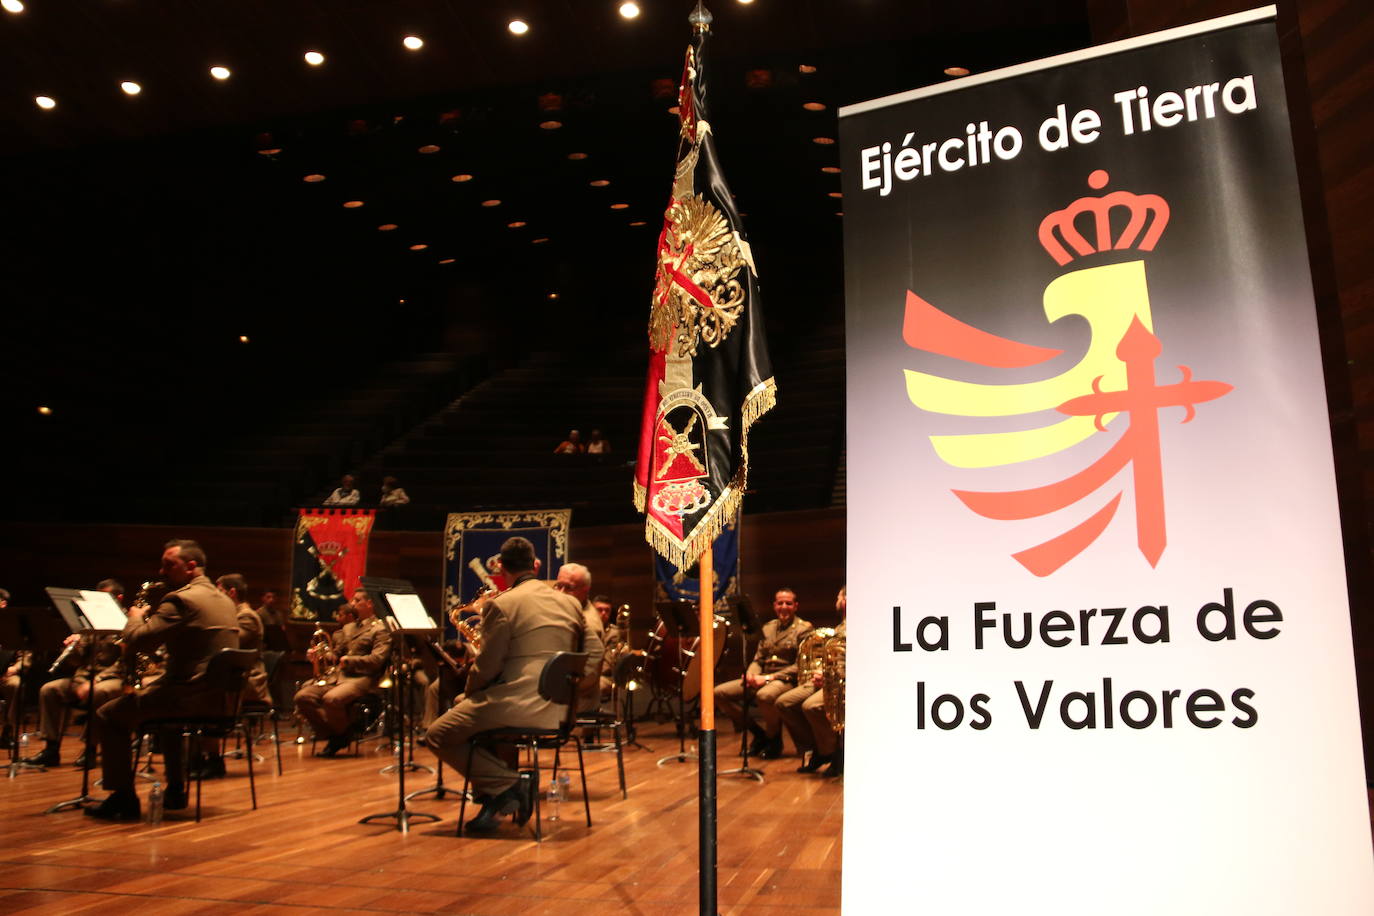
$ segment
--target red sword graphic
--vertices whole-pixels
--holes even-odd
[[[1178,366],[1184,377],[1180,383],[1156,385],[1154,362],[1162,350],[1161,342],[1144,327],[1137,315],[1118,346],[1115,354],[1126,366],[1127,382],[1125,390],[1104,392],[1100,388],[1101,376],[1093,380],[1093,393],[1068,400],[1057,408],[1062,413],[1074,416],[1094,416],[1097,429],[1104,431],[1102,416],[1109,413],[1127,413],[1129,425],[1119,445],[1128,452],[1132,464],[1135,495],[1138,545],[1153,568],[1167,545],[1158,410],[1163,407],[1180,406],[1187,408],[1183,423],[1193,420],[1196,404],[1216,399],[1233,390],[1233,386],[1219,381],[1194,381],[1187,366]]]

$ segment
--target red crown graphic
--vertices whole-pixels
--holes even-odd
[[[1067,208],[1048,214],[1040,224],[1037,237],[1044,248],[1059,265],[1067,265],[1073,258],[1111,250],[1124,250],[1134,246],[1143,251],[1151,251],[1166,227],[1170,216],[1169,206],[1163,198],[1154,194],[1139,195],[1125,191],[1114,191],[1099,197],[1084,197],[1074,201]],[[1113,242],[1110,216],[1117,207],[1124,208],[1130,217],[1118,237]],[[1078,219],[1091,213],[1096,242],[1092,244],[1077,227]],[[1088,185],[1099,191],[1108,183],[1110,176],[1105,170],[1098,169],[1089,174]]]

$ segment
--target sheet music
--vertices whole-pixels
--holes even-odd
[[[73,600],[93,630],[104,631],[123,631],[128,618],[114,596],[104,591],[80,590],[79,596]]]
[[[387,604],[402,630],[434,630],[438,628],[437,624],[428,614],[419,596],[414,594],[385,593],[384,597]]]

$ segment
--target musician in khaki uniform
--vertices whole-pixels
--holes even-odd
[[[811,750],[811,758],[798,767],[798,773],[811,773],[829,763],[825,776],[838,775],[842,770],[842,763],[837,756],[838,741],[837,736],[826,715],[822,675],[818,672],[812,676],[809,683],[800,684],[780,697],[777,702],[778,711],[800,754]],[[835,629],[835,637],[844,637],[846,633],[846,613],[847,605],[846,590],[842,586],[836,598],[836,609],[841,619]]]
[[[601,615],[589,599],[591,584],[591,575],[587,567],[573,562],[561,566],[557,580],[553,584],[554,589],[573,598],[580,604],[584,625],[584,638],[581,650],[589,655],[583,678],[578,687],[578,712],[595,711],[600,704],[600,662],[605,650],[604,627]]]
[[[544,700],[538,693],[538,680],[547,660],[560,651],[577,651],[584,619],[577,601],[536,578],[537,565],[532,544],[522,537],[512,537],[502,545],[500,561],[510,587],[486,605],[482,618],[482,646],[469,673],[464,697],[456,706],[439,717],[429,729],[425,741],[445,763],[464,773],[469,765],[469,740],[477,733],[497,727],[557,728],[567,709]],[[474,792],[483,805],[481,812],[467,827],[476,833],[492,832],[501,816],[512,814],[517,824],[526,822],[532,810],[534,786],[522,780],[513,765],[483,748],[472,755],[470,778]]]
[[[140,603],[131,608],[120,640],[132,651],[146,653],[165,645],[167,654],[165,673],[153,684],[110,701],[97,710],[92,730],[101,747],[103,786],[112,792],[99,806],[85,809],[88,816],[110,820],[135,820],[141,815],[130,754],[133,736],[142,721],[176,715],[223,715],[230,697],[205,685],[205,675],[210,659],[222,649],[238,648],[234,604],[204,575],[205,553],[194,540],[169,541],[162,555],[161,577],[172,589],[153,611]],[[165,735],[162,744],[166,783],[164,807],[170,811],[187,807],[187,797],[183,778],[182,743],[176,735]]]
[[[328,738],[326,746],[316,756],[333,757],[348,746],[350,738],[350,706],[365,694],[374,690],[390,659],[390,633],[375,613],[373,605],[363,588],[354,589],[348,608],[358,616],[356,622],[346,624],[333,634],[331,651],[321,661],[321,665],[335,665],[335,670],[322,686],[310,681],[295,694],[295,704],[298,711],[311,724],[316,736]]]
[[[813,628],[812,624],[795,615],[800,604],[791,589],[784,588],[776,592],[772,607],[777,619],[765,623],[753,661],[749,665],[742,679],[722,682],[714,690],[717,711],[731,719],[739,730],[747,726],[742,719],[741,703],[745,689],[754,690],[753,702],[757,704],[763,723],[762,727],[752,722],[746,724],[755,739],[748,753],[769,760],[782,755],[782,721],[777,708],[777,700],[795,685],[797,671],[796,660],[799,644]]]
[[[628,634],[621,629],[619,618],[614,615],[612,600],[604,595],[597,595],[591,600],[598,613],[603,625],[603,641],[604,645],[600,667],[600,682],[599,686],[602,696],[609,696],[612,692],[614,685],[613,659],[617,656],[619,648],[627,642]]]

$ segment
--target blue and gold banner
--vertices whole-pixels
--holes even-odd
[[[448,514],[444,532],[444,589],[445,611],[469,603],[488,585],[504,589],[505,581],[494,561],[499,555],[501,544],[511,536],[522,536],[531,541],[540,564],[539,578],[555,580],[561,567],[566,561],[572,509],[549,510],[508,510],[456,513]]]
[[[740,527],[738,517],[723,528],[713,543],[714,599],[718,603],[723,599],[735,597],[739,592],[740,547]],[[696,603],[700,598],[700,583],[697,567],[691,567],[686,571],[680,570],[661,555],[655,554],[656,599],[661,600],[686,600]]]

